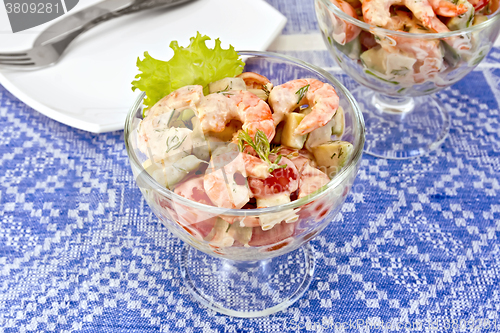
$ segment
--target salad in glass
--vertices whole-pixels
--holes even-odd
[[[417,96],[439,90],[459,80],[469,72],[466,68],[475,67],[487,54],[498,33],[492,24],[484,23],[493,17],[499,6],[499,0],[364,0],[316,0],[316,10],[320,27],[327,44],[336,55],[339,62],[347,62],[342,68],[366,85],[376,90],[383,89],[385,93]],[[338,12],[329,9],[330,4],[338,8]],[[356,61],[360,66],[351,63]]]
[[[316,14],[325,45],[344,72],[362,85],[350,91],[360,104],[366,124],[366,141],[365,152],[374,156],[391,159],[406,159],[422,156],[439,147],[447,137],[450,127],[450,116],[446,107],[435,94],[462,79],[484,59],[494,44],[500,30],[500,13],[497,0],[349,0],[315,0]]]
[[[133,83],[134,87],[146,91],[145,108],[137,126],[136,145],[145,158],[142,167],[160,185],[182,197],[201,204],[226,209],[252,210],[288,204],[296,200],[310,197],[317,191],[325,188],[350,159],[353,151],[353,144],[342,139],[346,130],[344,113],[334,86],[314,78],[294,79],[276,86],[266,77],[251,71],[243,72],[244,63],[233,49],[223,50],[217,39],[214,51],[205,47],[208,37],[198,34],[187,48],[181,48],[173,41],[174,57],[168,62],[159,61],[145,54],[145,59],[137,61],[141,73]],[[294,235],[297,220],[306,218],[315,219],[325,216],[333,207],[326,207],[318,201],[307,206],[259,216],[212,214],[189,208],[179,202],[164,204],[161,209],[193,237],[208,244],[219,254],[222,248],[233,246],[247,247],[273,245]],[[216,67],[204,66],[205,72],[199,73],[193,54],[202,54],[204,58],[214,58],[215,52],[220,62]],[[182,76],[174,72],[182,69]]]

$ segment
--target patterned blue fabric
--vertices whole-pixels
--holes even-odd
[[[314,281],[302,299],[285,311],[265,318],[241,319],[220,315],[201,306],[191,297],[180,281],[178,261],[182,243],[168,232],[151,213],[133,179],[123,141],[123,131],[96,135],[62,125],[35,112],[0,86],[0,217],[0,332],[271,332],[275,331],[334,332],[500,332],[500,49],[494,49],[480,67],[460,82],[438,94],[449,109],[452,120],[451,134],[441,148],[422,158],[406,161],[381,160],[365,155],[354,187],[337,218],[311,242],[316,251],[317,261]],[[317,32],[311,2],[269,0],[290,19],[284,34]],[[294,52],[290,54],[329,69],[350,89],[357,85],[340,72],[326,52]]]

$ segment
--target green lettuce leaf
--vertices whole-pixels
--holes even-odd
[[[211,49],[206,46],[206,41],[211,39],[207,36],[203,36],[198,32],[196,37],[190,38],[190,45],[187,47],[180,47],[177,41],[171,41],[170,46],[174,52],[174,56],[168,61],[163,61],[155,59],[145,52],[143,60],[137,59],[137,67],[142,73],[137,75],[132,83],[134,92],[137,89],[146,93],[146,97],[144,104],[149,108],[162,98],[172,92],[186,85],[202,85],[205,89],[210,82],[216,81],[228,77],[233,77],[243,72],[244,63],[231,44],[228,49],[222,49],[220,40],[216,38],[214,48]]]

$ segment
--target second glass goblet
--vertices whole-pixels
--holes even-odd
[[[483,60],[490,50],[499,33],[500,27],[500,11],[488,16],[480,15],[472,16],[473,12],[455,19],[468,28],[442,33],[432,33],[426,28],[416,22],[409,10],[391,8],[391,18],[406,22],[404,26],[405,31],[396,31],[379,28],[357,19],[356,10],[342,0],[315,0],[315,7],[320,29],[326,46],[341,68],[362,86],[352,91],[353,95],[362,109],[366,127],[366,139],[365,152],[374,156],[391,159],[404,159],[421,156],[440,146],[447,136],[450,128],[450,117],[445,106],[435,93],[461,80]],[[348,2],[362,6],[359,1],[354,0]],[[447,25],[454,24],[455,21],[448,20]]]

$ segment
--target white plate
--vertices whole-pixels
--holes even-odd
[[[61,60],[54,66],[36,71],[0,71],[0,84],[29,106],[55,120],[76,128],[97,133],[123,129],[125,117],[137,94],[131,91],[131,82],[138,73],[135,60],[146,51],[156,58],[167,60],[174,54],[169,47],[170,40],[177,40],[181,46],[188,46],[190,37],[197,35],[197,31],[214,39],[220,38],[224,49],[233,44],[236,50],[265,50],[282,30],[286,22],[286,18],[263,0],[198,0],[173,9],[148,11],[119,18],[98,26],[82,35],[72,43]],[[15,34],[11,32],[4,6],[0,6],[0,51],[17,51],[30,48],[37,36],[49,23]],[[99,2],[95,0],[81,1],[70,13]],[[213,46],[213,40],[206,44]]]

